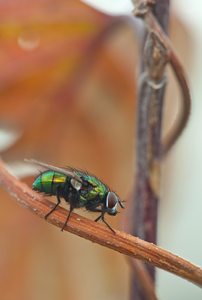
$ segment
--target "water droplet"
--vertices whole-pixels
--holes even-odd
[[[24,50],[30,51],[34,50],[39,46],[40,42],[40,38],[38,34],[32,31],[23,31],[19,36],[17,40],[19,46]]]

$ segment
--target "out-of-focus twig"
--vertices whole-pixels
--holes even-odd
[[[144,263],[136,259],[133,259],[129,258],[128,260],[131,270],[131,272],[134,274],[134,272],[137,279],[138,277],[138,286],[140,290],[141,288],[142,293],[142,297],[146,298],[148,300],[158,300],[155,290],[153,281],[151,277],[148,272]],[[134,298],[135,299],[138,297]]]
[[[166,154],[182,132],[187,122],[189,116],[191,103],[189,90],[184,71],[181,63],[172,47],[170,42],[165,33],[168,27],[169,5],[169,0],[132,0],[135,6],[134,15],[143,19],[147,29],[147,38],[143,41],[144,49],[144,54],[141,58],[142,71],[141,78],[141,84],[139,89],[137,121],[137,164],[135,194],[135,200],[133,210],[133,218],[132,233],[150,242],[156,243],[156,231],[158,204],[160,197],[160,164],[162,155]],[[172,130],[161,145],[162,117],[164,102],[164,95],[166,83],[164,72],[167,63],[170,63],[177,78],[182,92],[182,99],[183,104]],[[131,299],[144,300],[149,299],[151,293],[145,296],[145,289],[138,272],[134,268],[134,273],[131,282]],[[146,276],[150,275],[153,280],[155,275],[153,266],[148,266],[143,271]],[[135,267],[134,262],[131,266]],[[148,269],[149,274],[145,273]]]
[[[116,230],[116,234],[114,234],[105,226],[96,223],[88,219],[73,213],[65,229],[65,230],[82,237],[91,241],[112,249],[128,256],[142,260],[175,274],[192,282],[202,287],[202,269],[183,259],[151,243],[149,243],[131,235]],[[2,161],[0,161],[0,185],[10,193],[17,201],[20,205],[27,208],[40,217],[43,218],[50,209],[52,203],[37,193],[33,191],[25,184],[21,182],[9,173],[6,169],[6,167]],[[60,207],[49,217],[48,221],[52,224],[62,228],[63,225],[66,219],[67,211]]]
[[[182,105],[176,120],[171,131],[165,139],[163,143],[162,153],[165,154],[167,153],[176,141],[181,134],[187,123],[190,114],[191,106],[191,97],[183,65],[182,64],[170,41],[158,23],[151,10],[151,5],[155,4],[156,1],[152,0],[133,0],[134,4],[135,4],[134,15],[143,19],[148,31],[148,32],[152,32],[156,34],[161,42],[167,50],[168,54],[168,60],[178,81],[182,96]]]
[[[138,113],[137,118],[138,122],[137,139],[137,175],[133,213],[133,217],[132,234],[150,242],[156,243],[156,236],[157,214],[158,202],[160,197],[159,192],[161,152],[161,137],[163,101],[163,97],[165,89],[166,80],[165,79],[164,70],[168,60],[167,55],[167,51],[154,33],[150,33],[147,37],[145,44],[144,57],[145,65],[140,84],[138,102]],[[143,294],[146,288],[139,288],[143,284],[137,283],[136,279],[132,277],[131,295],[131,299],[150,299],[143,296],[137,296],[137,294]],[[147,266],[150,276],[154,281],[154,270],[153,266]],[[140,273],[136,272],[135,277]]]

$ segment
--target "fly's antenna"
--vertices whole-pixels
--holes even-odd
[[[125,208],[125,205],[122,203],[126,201],[121,201],[118,197],[118,202],[121,207],[121,208]]]

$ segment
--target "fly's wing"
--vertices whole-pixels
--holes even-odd
[[[33,164],[35,164],[47,169],[53,170],[53,171],[61,173],[65,175],[70,176],[82,184],[83,182],[81,178],[78,174],[76,174],[75,170],[70,168],[69,169],[67,168],[62,168],[47,164],[43,162],[38,161],[33,159],[26,159],[23,161]]]

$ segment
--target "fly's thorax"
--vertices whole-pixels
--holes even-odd
[[[42,192],[46,194],[52,195],[56,195],[58,190],[60,189],[61,190],[63,189],[67,181],[67,176],[61,173],[55,172],[56,171],[47,170],[39,175],[35,180],[32,186],[33,189],[37,191]]]
[[[101,202],[103,198],[104,201],[104,198],[109,189],[107,189],[109,188],[105,185],[97,178],[88,174],[84,174],[82,177],[83,182],[82,187],[80,191],[81,195],[81,197],[86,199],[87,200],[92,200],[96,198],[99,198]]]

